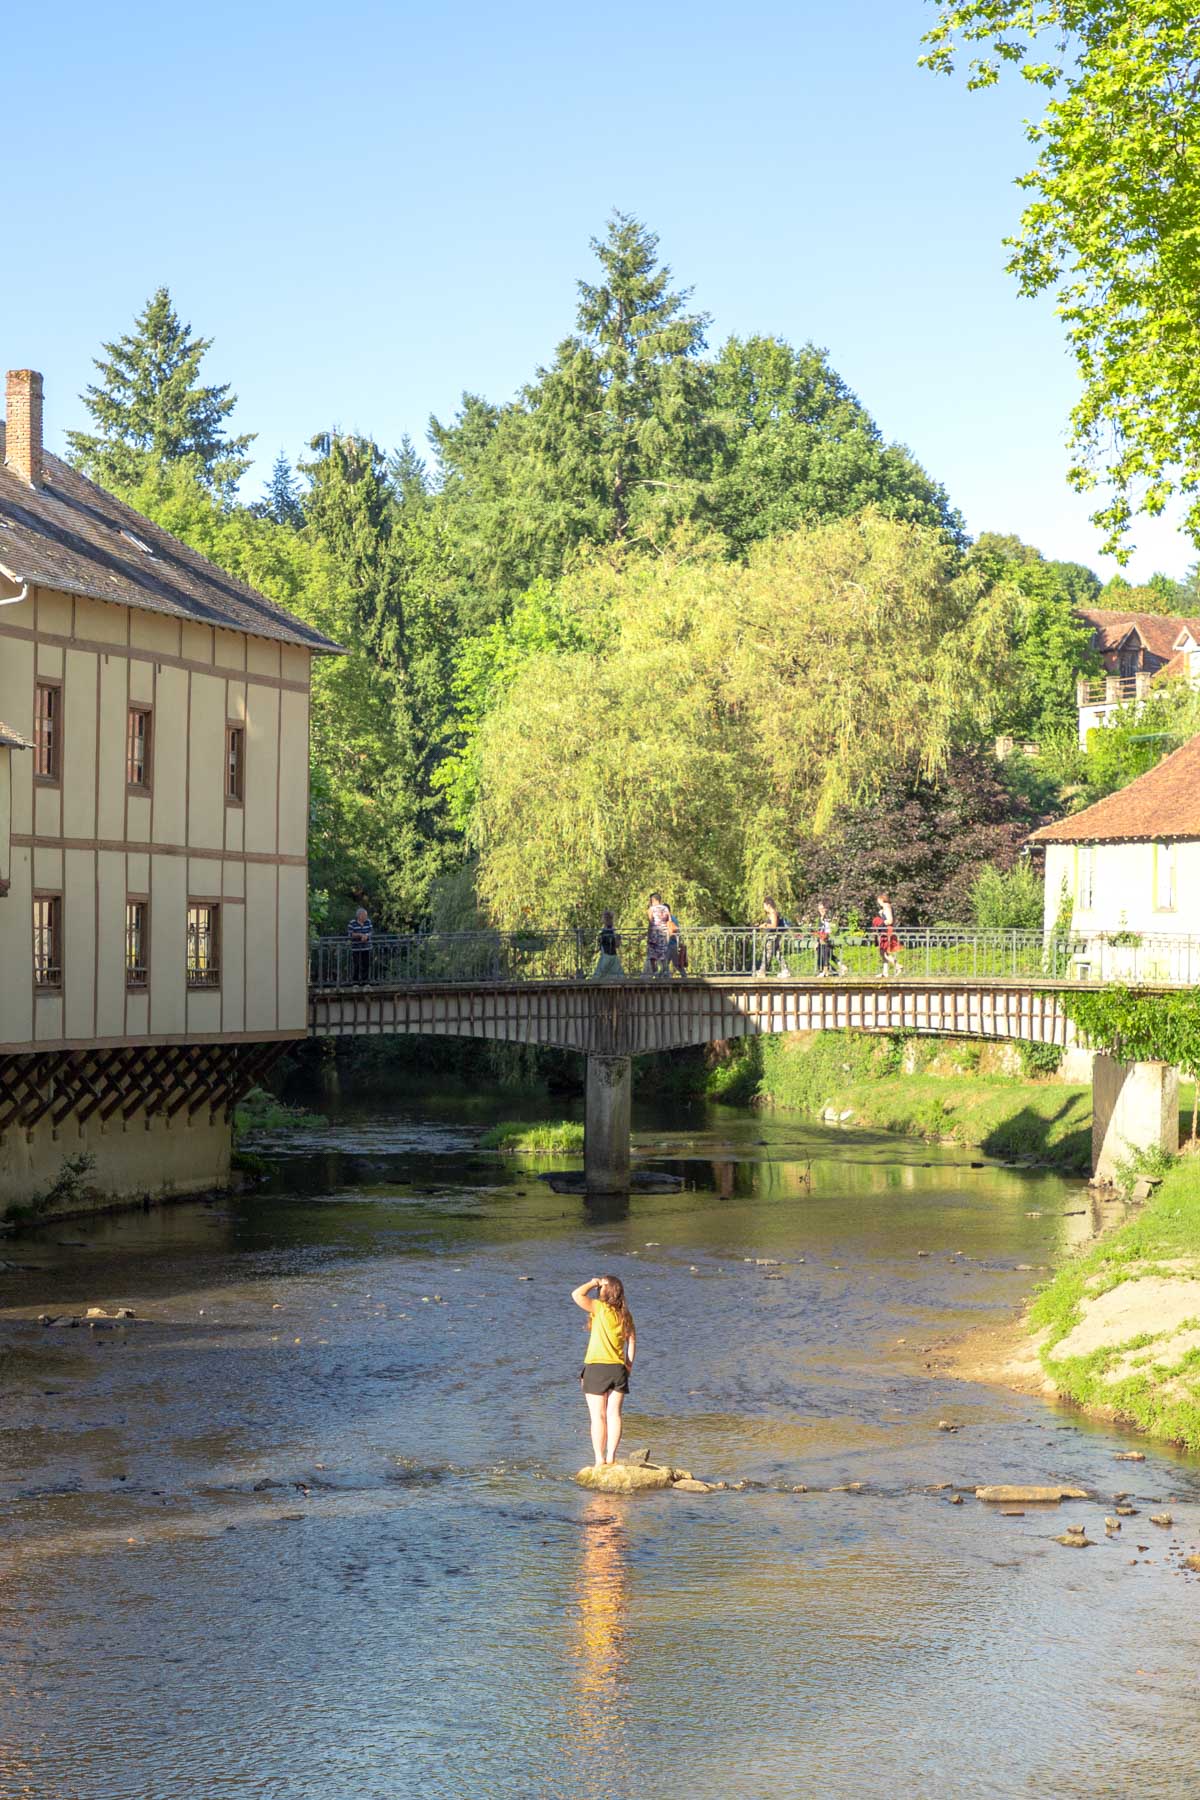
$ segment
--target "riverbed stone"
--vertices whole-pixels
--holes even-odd
[[[576,1473],[575,1480],[580,1486],[595,1491],[618,1494],[628,1494],[666,1489],[672,1486],[672,1470],[667,1467],[616,1462],[600,1466],[585,1466]]]
[[[1170,1528],[1173,1523],[1173,1519],[1171,1514],[1166,1512],[1149,1515],[1149,1522],[1161,1528]]]
[[[713,1491],[711,1485],[703,1481],[690,1476],[675,1480],[671,1484],[673,1491],[678,1491],[692,1493],[708,1493]]]
[[[1087,1537],[1082,1527],[1075,1527],[1058,1536],[1055,1540],[1060,1544],[1067,1547],[1092,1547],[1094,1542]]]
[[[1089,1498],[1088,1491],[1075,1486],[998,1484],[978,1487],[975,1491],[976,1498],[986,1502],[1009,1504],[1036,1503],[1057,1503],[1065,1499],[1081,1500]]]

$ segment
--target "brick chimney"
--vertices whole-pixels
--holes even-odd
[[[31,369],[8,370],[6,386],[6,420],[5,465],[31,487],[41,487],[43,477],[43,384],[41,374]]]

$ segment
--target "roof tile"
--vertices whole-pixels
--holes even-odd
[[[1069,818],[1047,825],[1031,834],[1030,843],[1084,843],[1181,839],[1200,839],[1200,735],[1196,736],[1126,787]]]
[[[12,579],[296,645],[321,653],[340,653],[340,647],[315,629],[214,564],[54,456],[44,456],[44,484],[35,490],[2,464],[4,438],[0,424],[0,569]]]

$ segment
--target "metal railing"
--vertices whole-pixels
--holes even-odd
[[[1200,984],[1200,936],[1080,932],[1048,938],[1036,931],[943,930],[901,927],[892,978],[1052,981],[1190,986]],[[406,987],[416,985],[579,981],[590,976],[597,959],[596,931],[582,929],[520,933],[474,932],[376,936],[368,950],[356,950],[345,937],[317,939],[310,948],[310,984],[314,990]],[[683,932],[688,978],[810,978],[823,973],[815,931],[805,927],[770,930],[738,927],[708,927]],[[886,977],[877,931],[835,932],[825,973],[831,977]],[[627,980],[646,973],[646,929],[638,926],[620,933],[620,953]]]

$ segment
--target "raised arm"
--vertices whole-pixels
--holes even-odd
[[[591,1289],[600,1287],[600,1278],[590,1278],[572,1291],[571,1297],[574,1303],[589,1313],[593,1310],[595,1302],[588,1297]]]

